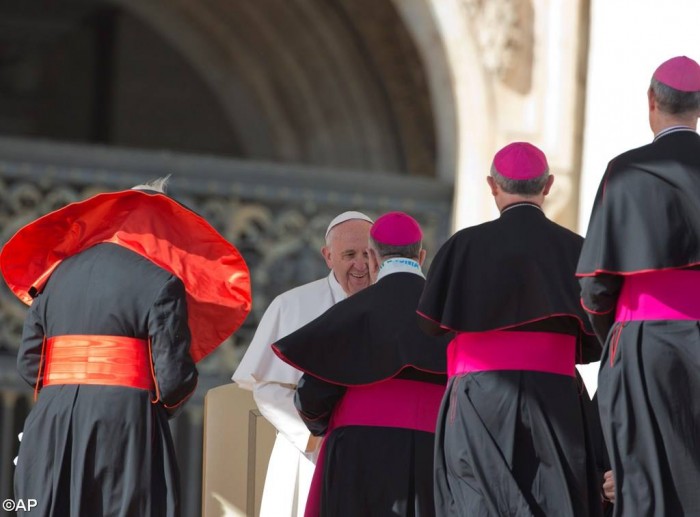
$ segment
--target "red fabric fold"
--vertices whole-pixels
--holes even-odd
[[[31,304],[32,295],[41,290],[55,268],[65,259],[99,243],[111,242],[139,254],[182,280],[187,292],[188,322],[192,336],[190,354],[196,362],[214,350],[243,323],[251,307],[250,275],[246,263],[236,248],[220,235],[205,219],[163,194],[154,194],[136,190],[99,194],[84,201],[73,203],[40,218],[20,229],[6,244],[0,254],[0,269],[10,289],[26,304]]]

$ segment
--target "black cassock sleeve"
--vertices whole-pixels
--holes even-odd
[[[166,409],[173,415],[193,393],[197,385],[198,373],[190,354],[191,335],[189,330],[185,287],[179,279],[174,276],[165,283],[150,309],[148,320],[153,365],[160,398]]]
[[[617,300],[624,280],[622,276],[607,274],[598,274],[600,275],[583,277],[579,278],[581,289],[581,300],[584,308],[588,314],[589,319],[597,336],[601,343],[605,343],[607,336],[615,321],[615,312],[617,304]]]
[[[435,337],[444,335],[451,330],[441,327],[439,323],[435,322],[418,314],[416,315],[418,326],[426,335]]]
[[[44,298],[42,293],[33,300],[26,317],[23,328],[22,339],[17,358],[17,365],[19,374],[29,385],[41,388],[43,384],[43,372],[40,372],[41,358],[45,335],[44,312]]]
[[[333,410],[345,393],[346,387],[323,381],[308,374],[304,374],[297,385],[295,396],[295,405],[311,434],[315,436],[320,436],[326,433]]]

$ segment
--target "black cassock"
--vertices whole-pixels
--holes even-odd
[[[298,385],[295,402],[302,418],[315,436],[328,432],[317,465],[318,478],[312,484],[320,483],[319,515],[328,517],[387,516],[434,516],[433,487],[433,459],[435,419],[446,381],[445,349],[449,339],[425,336],[418,328],[415,311],[425,280],[414,273],[395,272],[384,276],[375,284],[332,307],[320,317],[276,343],[273,347],[281,358],[305,372]],[[423,392],[436,394],[433,405],[425,410],[430,415],[430,431],[387,425],[334,425],[338,411],[352,393],[374,390],[403,383],[411,386],[419,392],[394,394],[393,402],[398,406],[410,405],[414,396]]]
[[[480,371],[454,375],[450,380],[441,410],[436,437],[436,508],[439,516],[582,516],[599,515],[601,511],[601,484],[586,416],[583,388],[573,375],[519,369]],[[542,332],[575,336],[577,363],[597,361],[601,348],[579,303],[578,287],[574,274],[582,242],[581,237],[548,220],[538,207],[529,203],[519,203],[505,208],[499,219],[460,231],[444,244],[432,263],[419,307],[423,329],[433,333],[449,330],[467,334],[493,331]]]
[[[582,299],[597,333],[605,343],[599,376],[598,399],[605,439],[616,480],[615,515],[638,516],[700,515],[700,354],[700,331],[696,317],[679,319],[625,318],[616,315],[623,291],[648,276],[684,274],[688,282],[664,290],[657,298],[668,307],[687,305],[688,300],[697,299],[700,256],[700,136],[690,130],[671,130],[650,144],[623,154],[611,161],[596,196],[587,234],[577,271],[582,289]]]
[[[129,516],[141,515],[171,517],[179,515],[179,473],[164,403],[173,406],[187,397],[196,385],[198,372],[189,354],[190,341],[184,285],[178,278],[139,255],[115,244],[99,244],[63,261],[49,279],[42,293],[36,297],[27,315],[18,360],[18,371],[30,385],[41,381],[41,350],[44,337],[71,335],[127,336],[151,340],[151,352],[162,403],[152,404],[152,391],[130,387],[76,384],[43,386],[36,403],[25,422],[15,478],[15,497],[37,499],[38,505],[29,515],[77,517],[91,515]]]

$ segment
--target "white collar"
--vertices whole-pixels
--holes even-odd
[[[334,272],[331,270],[328,277],[328,280],[334,304],[347,298],[347,295],[340,284],[335,277]]]
[[[687,126],[679,125],[677,126],[672,126],[664,129],[657,134],[654,138],[654,142],[660,138],[669,134],[681,131],[685,131],[696,132],[693,128]]]
[[[537,209],[541,211],[543,211],[541,207],[538,205],[534,203],[526,201],[521,201],[523,202],[517,202],[506,207],[500,212],[502,216],[502,214],[514,208],[524,206],[529,206]]]
[[[385,260],[380,267],[377,277],[377,281],[390,274],[402,272],[406,272],[416,274],[424,278],[425,278],[421,270],[420,264],[415,260],[403,257],[398,257]]]

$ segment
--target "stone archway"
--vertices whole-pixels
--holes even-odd
[[[484,44],[480,45],[469,10],[473,0],[389,0],[380,2],[339,0],[322,5],[316,0],[295,0],[284,5],[297,14],[281,21],[280,16],[264,16],[280,4],[271,0],[246,5],[245,9],[213,0],[193,7],[184,1],[170,2],[171,9],[162,9],[162,1],[114,0],[144,19],[187,58],[216,93],[233,124],[244,122],[246,129],[236,133],[253,156],[282,161],[294,161],[382,172],[406,169],[410,175],[426,175],[455,186],[452,227],[461,227],[478,222],[494,213],[483,179],[499,139],[498,90],[493,80],[494,69],[515,84],[530,83],[531,65],[499,71],[499,49],[494,49],[484,58]],[[294,65],[304,52],[284,48],[284,36],[304,22],[313,34],[307,38],[324,43],[327,51],[299,67]],[[346,77],[337,93],[319,87],[324,69],[333,56],[338,56],[342,77]],[[343,106],[354,99],[361,103],[349,119],[323,113],[326,105]],[[301,132],[297,111],[289,109],[289,97],[298,90],[310,126]],[[256,24],[258,36],[239,34],[229,22],[239,14]],[[281,91],[270,68],[277,61],[293,73]],[[406,90],[396,85],[413,72],[421,77]],[[336,138],[322,129],[339,121],[346,126],[335,129]],[[396,57],[408,56],[410,66],[396,67]],[[264,42],[258,54],[249,52],[257,38]],[[354,46],[349,44],[347,30],[355,34]],[[268,59],[277,49],[283,49],[282,55]],[[398,43],[387,36],[399,34]],[[377,16],[374,22],[360,20]]]
[[[199,73],[219,99],[245,150],[246,158],[309,164],[341,168],[435,177],[436,149],[433,110],[427,76],[413,42],[390,0],[336,0],[332,2],[315,0],[239,2],[235,3],[212,0],[206,2],[113,0],[147,23],[184,56]]]
[[[497,212],[485,183],[493,153],[501,146],[516,140],[531,141],[544,150],[557,179],[544,209],[552,219],[575,230],[577,226],[586,73],[590,1],[583,0],[562,4],[524,0],[394,0],[417,44],[430,79],[438,145],[438,175],[447,181],[454,177],[455,187],[453,227],[459,228],[479,223],[496,216]]]
[[[438,174],[441,179],[455,184],[453,211],[453,226],[458,228],[481,221],[491,208],[491,200],[483,195],[483,177],[490,164],[492,150],[495,145],[495,95],[485,70],[462,0],[394,0],[415,40],[430,78],[431,93],[438,140]]]

